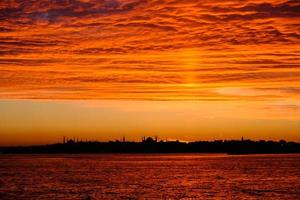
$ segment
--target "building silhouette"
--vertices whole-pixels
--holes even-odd
[[[121,142],[120,140],[106,142],[90,141],[86,140],[84,141],[80,140],[76,137],[70,138],[64,136],[61,143],[44,145],[40,145],[21,147],[23,146],[15,147],[0,147],[0,153],[216,153],[239,154],[280,153],[300,153],[300,143],[292,142],[288,142],[284,140],[276,141],[264,141],[266,140],[253,141],[248,139],[246,140],[242,136],[240,140],[226,140],[204,141],[185,142],[175,141],[164,141],[162,140],[158,142],[158,137],[147,137],[143,136],[141,142],[127,141],[124,135]]]

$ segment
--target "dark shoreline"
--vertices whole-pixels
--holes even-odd
[[[108,153],[115,154],[124,154],[128,153],[132,154],[147,153],[222,153],[232,155],[261,154],[283,154],[300,153],[300,143],[292,142],[287,142],[283,140],[277,141],[266,141],[262,140],[258,141],[246,140],[226,140],[204,141],[197,141],[188,143],[176,141],[158,141],[151,138],[146,138],[148,139],[141,142],[118,141],[102,142],[94,142],[90,141],[84,142],[77,142],[72,140],[62,143],[42,145],[6,147],[0,147],[0,153],[5,154],[104,154]]]

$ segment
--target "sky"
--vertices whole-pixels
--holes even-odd
[[[44,0],[40,1],[26,0],[0,0],[0,145],[33,144],[60,141],[63,135],[98,140],[112,140],[124,137],[138,141],[143,135],[156,136],[162,139],[179,139],[184,141],[224,139],[238,139],[242,137],[253,139],[282,139],[300,141],[300,2],[296,0],[147,0]]]

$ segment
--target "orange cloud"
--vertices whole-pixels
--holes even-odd
[[[248,88],[242,91],[265,90],[268,96],[256,91],[255,99],[293,98],[299,101],[300,75],[300,24],[300,2],[291,0],[268,0],[263,3],[257,0],[240,1],[236,0],[218,1],[165,0],[161,1],[149,0],[114,0],[96,1],[92,0],[50,1],[20,1],[2,0],[0,4],[0,98],[53,99],[114,99],[159,100],[253,100],[253,96],[215,92],[223,88]],[[279,93],[275,91],[287,91],[291,92]]]

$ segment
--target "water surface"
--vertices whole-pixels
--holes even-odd
[[[0,200],[20,199],[29,200],[37,199],[41,200],[48,199],[174,199],[283,199],[300,199],[300,155],[252,155],[242,156],[190,154],[163,154],[147,155],[143,154],[125,155],[120,154],[116,155],[0,155]]]

